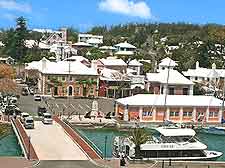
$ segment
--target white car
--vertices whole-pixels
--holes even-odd
[[[25,119],[25,118],[30,116],[29,115],[29,114],[24,112],[22,114],[21,112],[20,120],[23,124]]]
[[[42,123],[43,122],[45,124],[53,124],[53,122],[52,115],[49,113],[43,113]]]
[[[37,101],[41,101],[41,96],[39,95],[34,95],[34,100]]]

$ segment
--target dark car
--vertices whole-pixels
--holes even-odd
[[[37,109],[38,116],[42,116],[44,115],[42,114],[47,112],[47,109],[44,107],[38,106],[38,111]]]
[[[25,88],[23,88],[21,94],[24,96],[28,96],[28,90]]]

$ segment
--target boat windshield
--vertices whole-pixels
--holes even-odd
[[[191,136],[177,136],[169,137],[161,136],[162,142],[165,143],[176,143],[187,142],[192,143],[196,142],[195,138]]]

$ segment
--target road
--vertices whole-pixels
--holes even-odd
[[[91,111],[93,99],[72,99],[74,98],[67,99],[59,98],[52,100],[48,100],[48,108],[47,106],[45,102],[44,101],[38,102],[40,101],[34,101],[33,96],[31,95],[27,96],[21,96],[18,102],[19,108],[24,112],[28,112],[30,115],[35,116],[37,115],[37,107],[41,105],[46,107],[50,110],[48,111],[57,114],[62,113],[64,110],[64,114],[74,112],[74,114],[87,114],[85,113]],[[110,99],[98,98],[100,99],[95,99],[98,101],[99,111],[104,112],[102,113],[107,114],[109,112],[113,112],[114,110],[114,100]]]
[[[46,125],[44,124],[40,121],[35,121],[35,129],[26,129],[26,133],[31,137],[31,142],[36,152],[39,159],[42,160],[88,160],[87,156],[84,153],[72,140],[64,131],[62,127],[58,124],[54,122],[52,125]]]

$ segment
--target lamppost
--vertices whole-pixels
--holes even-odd
[[[31,140],[30,142],[31,137],[29,135],[28,138],[28,157],[27,155],[28,159],[29,161],[30,159],[30,152]]]
[[[106,159],[107,147],[107,136],[105,136],[105,161]]]

